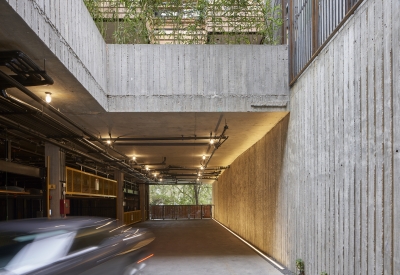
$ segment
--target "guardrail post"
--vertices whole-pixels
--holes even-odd
[[[288,33],[289,39],[289,84],[294,77],[294,67],[293,63],[294,59],[294,13],[293,2],[295,1],[290,1],[289,4],[289,16],[288,14],[289,20],[289,35]]]

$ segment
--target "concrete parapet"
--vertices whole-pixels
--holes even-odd
[[[230,112],[284,111],[288,102],[288,67],[287,46],[247,45],[108,45],[109,80],[108,84],[109,112],[130,112],[134,111],[145,112],[182,112],[193,111],[216,112],[223,111]]]

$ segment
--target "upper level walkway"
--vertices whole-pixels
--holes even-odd
[[[147,251],[155,255],[146,261],[146,266],[142,269],[141,274],[163,274],[186,275],[215,274],[223,275],[244,274],[271,275],[291,274],[286,270],[280,271],[254,251],[248,246],[215,221],[211,219],[195,220],[190,220],[148,221],[134,225],[133,227],[148,228],[155,234],[155,240],[147,246]],[[112,274],[112,270],[99,266],[97,269],[91,270],[92,274]]]

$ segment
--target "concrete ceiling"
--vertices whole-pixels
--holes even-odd
[[[74,121],[78,125],[84,128],[97,137],[108,138],[110,134],[113,140],[119,137],[132,138],[199,137],[209,137],[210,133],[217,136],[221,134],[226,123],[228,127],[225,134],[228,138],[215,153],[209,163],[208,167],[228,166],[241,154],[261,138],[285,116],[288,112],[220,113],[194,113],[190,112],[180,113],[110,113],[104,110],[98,103],[64,66],[18,15],[2,14],[3,18],[0,25],[0,51],[11,50],[19,50],[24,52],[42,68],[46,58],[46,71],[54,80],[54,85],[50,86],[27,87],[40,97],[44,98],[46,91],[51,92],[53,97],[51,104]],[[162,162],[164,157],[166,158],[165,165],[157,166],[150,164],[150,168],[156,170],[166,166],[196,167],[200,168],[201,157],[205,154],[209,156],[213,148],[206,144],[197,147],[196,143],[204,143],[208,140],[168,141],[153,141],[130,141],[137,143],[158,143],[158,146],[121,146],[118,141],[111,145],[117,150],[129,157],[137,156],[137,163],[145,164]],[[31,104],[38,106],[38,104],[15,88],[11,88],[6,91],[16,97]],[[182,143],[178,146],[160,146],[159,143]]]

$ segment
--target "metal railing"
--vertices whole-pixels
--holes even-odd
[[[308,66],[326,44],[334,35],[363,1],[364,0],[294,0],[289,2],[289,21],[290,31],[289,35],[290,63],[290,81],[291,85],[296,81],[299,76]]]
[[[95,175],[81,171],[68,167],[66,167],[66,195],[78,195],[83,196],[102,197],[106,197],[113,198],[117,197],[117,181],[109,179]]]
[[[211,218],[212,214],[212,205],[151,205],[150,208],[150,219],[154,220],[157,219],[175,219],[173,220],[182,219],[207,219]]]

